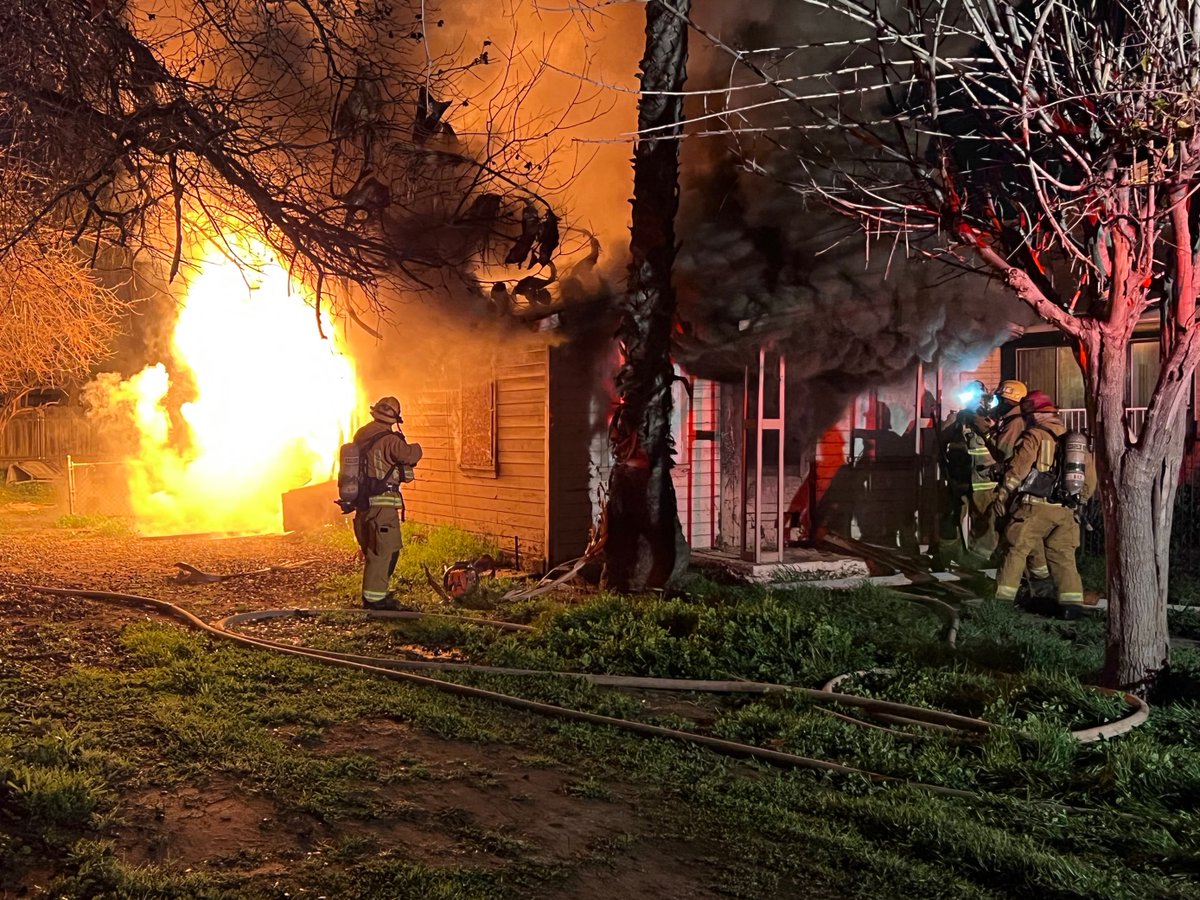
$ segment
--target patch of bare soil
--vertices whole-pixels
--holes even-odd
[[[330,729],[322,746],[333,753],[362,753],[402,763],[410,772],[416,765],[421,775],[387,786],[386,798],[423,811],[417,817],[455,829],[481,829],[525,845],[540,862],[564,861],[580,856],[607,838],[641,827],[639,818],[617,786],[609,785],[612,800],[595,800],[571,795],[568,790],[573,780],[566,773],[553,769],[529,767],[512,747],[475,744],[426,736],[405,724],[383,720]]]
[[[406,857],[430,866],[499,866],[516,856],[541,864],[569,864],[579,871],[544,896],[592,900],[614,897],[706,898],[714,896],[705,886],[710,870],[702,849],[666,835],[645,836],[653,828],[638,810],[637,790],[627,785],[608,785],[610,799],[590,799],[571,794],[572,776],[558,769],[531,767],[513,747],[437,739],[399,722],[375,720],[332,727],[315,750],[337,754],[360,753],[377,757],[393,775],[378,793],[396,815],[323,821],[302,813],[281,814],[272,802],[226,779],[213,778],[202,788],[190,785],[176,791],[152,790],[123,800],[119,816],[123,823],[110,834],[124,859],[137,864],[152,862],[186,868],[205,865],[237,868],[248,875],[283,875],[289,861],[326,851],[346,838],[368,838],[382,848],[402,850]]]
[[[39,585],[138,594],[174,602],[209,620],[243,610],[312,605],[320,584],[335,575],[351,573],[358,569],[358,554],[293,534],[223,538],[190,537],[146,538],[124,535],[73,535],[63,528],[37,532],[4,534],[0,563],[0,586]],[[294,569],[247,576],[210,584],[186,584],[178,582],[175,562],[185,562],[208,573],[227,574],[249,572],[287,564],[298,564]],[[51,607],[60,601],[46,601]]]

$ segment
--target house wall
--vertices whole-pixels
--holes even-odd
[[[464,420],[469,428],[478,428],[481,414],[476,402],[468,408],[464,417],[462,385],[423,389],[403,398],[406,438],[421,444],[425,455],[416,470],[417,480],[405,489],[409,520],[429,524],[445,524],[494,538],[505,552],[512,553],[518,540],[521,563],[525,568],[542,568],[547,558],[547,520],[548,510],[547,469],[549,349],[536,346],[510,351],[494,367],[495,474],[462,468]]]
[[[930,540],[945,523],[939,506],[947,501],[935,484],[939,437],[931,426],[937,375],[927,370],[921,422],[921,454],[912,423],[916,387],[864,392],[805,449],[803,462],[789,462],[784,478],[786,522],[789,542],[810,535],[822,528],[890,546],[912,547]],[[725,550],[738,549],[741,529],[743,386],[732,383],[720,387],[720,503],[718,544]],[[976,379],[991,389],[1014,375],[1012,343],[992,350],[971,369],[950,373],[943,378],[940,413],[943,421],[959,409],[958,390]],[[1188,479],[1200,478],[1200,409],[1194,399],[1189,414],[1189,436],[1183,474]],[[774,545],[774,514],[777,479],[772,475],[764,479],[764,510],[773,513],[763,524],[765,544]],[[806,398],[789,394],[788,404],[803,404]],[[747,512],[752,522],[756,517],[751,496]],[[1200,371],[1194,396],[1200,397]]]
[[[695,402],[692,408],[691,436],[692,448],[689,466],[690,539],[696,547],[714,548],[719,544],[719,505],[721,473],[720,468],[718,404],[720,396],[720,385],[712,381],[697,381]]]
[[[721,385],[711,380],[690,378],[686,389],[683,381],[677,381],[674,388],[675,420],[673,424],[673,436],[675,444],[675,464],[671,471],[684,538],[693,549],[710,549],[716,546],[719,524],[719,502],[721,471],[718,412]]]
[[[1190,480],[1200,478],[1200,369],[1195,374],[1191,401],[1186,416],[1186,439],[1183,462],[1181,468],[1181,480]],[[1032,329],[1022,338],[1005,344],[1001,350],[1002,378],[1015,378],[1017,369],[1017,349],[1035,347],[1061,346],[1065,343],[1062,335],[1052,329]],[[1144,319],[1133,336],[1135,340],[1152,341],[1157,338],[1157,320]]]
[[[912,548],[931,539],[939,521],[940,494],[935,485],[939,435],[934,428],[938,382],[936,370],[925,369],[919,447],[914,427],[915,383],[910,387],[902,384],[889,391],[868,390],[854,399],[814,441],[804,470],[788,471],[785,485],[789,498],[787,508],[794,538],[824,529],[890,546]],[[977,379],[993,390],[1002,378],[1001,353],[997,347],[972,368],[942,376],[940,413],[943,420],[958,408],[957,395],[962,387]]]
[[[958,388],[976,380],[981,381],[989,390],[994,390],[1006,376],[1002,374],[1002,357],[1001,348],[997,347],[992,350],[975,368],[958,373],[953,379],[953,383],[946,385],[947,390],[953,392]],[[950,394],[949,403],[943,402],[944,409],[949,409],[955,407],[953,393]]]

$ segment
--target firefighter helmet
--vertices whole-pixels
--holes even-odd
[[[401,417],[401,406],[397,398],[390,396],[386,396],[377,401],[370,409],[370,413],[375,421],[389,425],[403,421]]]
[[[1005,401],[1012,405],[1015,405],[1021,402],[1029,392],[1027,385],[1019,380],[1006,380],[1001,382],[995,392],[995,396],[998,401]]]
[[[1037,412],[1048,411],[1057,412],[1057,407],[1051,398],[1043,392],[1034,389],[1024,396],[1020,402],[1021,412],[1027,415]]]

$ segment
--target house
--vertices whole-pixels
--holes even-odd
[[[532,337],[527,341],[511,340],[490,364],[479,364],[461,372],[451,384],[441,376],[424,381],[409,377],[401,390],[406,438],[423,446],[424,457],[416,469],[417,480],[405,490],[408,518],[417,522],[448,525],[492,538],[525,569],[541,569],[582,554],[596,520],[597,492],[608,476],[603,466],[607,417],[612,402],[599,353],[584,353],[574,344],[556,346]]]
[[[1034,327],[958,372],[918,365],[903,385],[872,385],[814,421],[809,387],[788,368],[787,354],[763,350],[738,380],[717,380],[681,373],[674,390],[676,463],[673,474],[683,531],[693,550],[717,552],[758,563],[787,562],[824,531],[911,550],[930,541],[941,515],[936,425],[953,411],[959,386],[977,378],[992,386],[1012,376],[1056,397],[1071,424],[1083,424],[1082,377],[1058,331]],[[406,435],[426,450],[415,481],[406,491],[409,520],[445,524],[490,537],[526,568],[540,569],[581,555],[596,522],[607,478],[607,421],[612,409],[612,345],[604,338],[563,343],[532,333],[526,339],[514,338],[454,371],[413,362],[392,380],[404,406]],[[49,407],[20,414],[5,432],[6,457],[29,459],[57,458],[95,441],[64,409]],[[1142,415],[1157,374],[1157,342],[1149,328],[1131,343],[1128,392],[1131,425]],[[1196,403],[1188,412],[1189,467],[1200,472]],[[331,496],[322,495],[316,505],[324,514],[333,509]]]
[[[807,402],[801,387],[786,375],[786,358],[762,351],[757,367],[747,367],[743,385],[693,383],[694,404],[681,395],[680,465],[675,472],[684,530],[696,549],[717,548],[754,560],[784,561],[789,547],[802,545],[826,531],[912,551],[935,538],[945,497],[938,480],[939,439],[937,425],[957,410],[959,389],[975,379],[992,388],[1012,377],[1055,398],[1069,426],[1087,429],[1083,376],[1062,334],[1049,326],[1034,326],[968,365],[951,372],[918,364],[911,374],[909,388],[877,385],[848,400],[843,411],[818,434],[796,441],[788,433],[795,423],[788,406]],[[1154,322],[1146,322],[1130,343],[1126,404],[1130,430],[1140,427],[1159,372],[1159,346]],[[1194,485],[1200,477],[1200,372],[1188,411],[1183,479]]]
[[[693,551],[712,551],[756,563],[792,563],[805,559],[804,544],[823,529],[892,546],[917,548],[935,517],[938,401],[946,386],[937,370],[921,371],[919,401],[916,386],[898,391],[874,388],[851,400],[842,414],[815,436],[808,433],[803,383],[788,373],[786,355],[764,351],[738,384],[681,373],[674,389],[675,485],[682,529]],[[410,520],[449,525],[491,537],[530,569],[556,564],[582,554],[597,518],[607,477],[607,422],[612,406],[610,346],[552,345],[530,341],[456,382],[404,380],[405,434],[426,449],[415,483],[405,490]],[[999,378],[999,357],[993,353],[975,372],[994,384]]]

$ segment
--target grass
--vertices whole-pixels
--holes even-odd
[[[76,531],[83,531],[94,536],[125,536],[135,534],[134,524],[129,518],[113,516],[66,514],[58,517],[53,524],[57,528]]]
[[[455,528],[406,522],[402,526],[403,545],[390,588],[405,597],[410,604],[429,607],[440,605],[443,601],[429,585],[425,570],[440,584],[445,567],[459,561],[473,561],[486,554],[496,558],[500,553],[499,547],[490,539]],[[321,584],[321,597],[330,604],[356,606],[361,590],[361,571],[332,577]],[[475,588],[460,605],[467,608],[488,609],[493,607],[497,598],[513,585],[508,579],[487,579]],[[343,527],[328,528],[308,538],[351,552],[357,552],[358,548],[348,516]]]
[[[75,661],[52,670],[28,664],[0,630],[0,807],[20,814],[0,819],[0,876],[48,859],[57,874],[54,897],[281,897],[285,896],[498,898],[554,895],[589,868],[643,849],[653,857],[679,845],[703,859],[706,884],[728,897],[1200,898],[1200,653],[1176,650],[1167,691],[1148,724],[1118,739],[1083,746],[1065,732],[1119,715],[1119,705],[1080,686],[1101,659],[1102,622],[1035,623],[992,601],[964,610],[958,651],[943,643],[940,620],[925,608],[870,587],[837,595],[800,586],[770,592],[694,579],[676,598],[600,595],[578,604],[500,605],[494,614],[535,622],[535,632],[517,635],[459,622],[370,623],[332,613],[302,632],[310,643],[390,656],[415,646],[489,663],[545,669],[770,681],[814,686],[845,671],[879,670],[844,685],[847,690],[984,717],[1002,727],[987,737],[863,728],[796,697],[664,697],[600,689],[575,680],[462,674],[457,679],[547,702],[695,730],[981,795],[971,802],[849,776],[750,765],[689,746],[561,720],[538,718],[366,675],[238,648],[161,621],[134,621],[117,634],[105,667]],[[639,817],[632,838],[629,819],[614,821],[615,833],[567,860],[553,857],[523,834],[410,804],[413,786],[438,784],[437,760],[337,748],[329,736],[379,721],[400,723],[420,734],[480,744],[499,763],[532,773],[561,770],[567,799],[617,813],[635,796]],[[281,874],[255,875],[262,862],[206,864],[189,871],[124,863],[108,835],[128,813],[121,800],[156,787],[205,784],[215,779],[237,786],[287,816],[356,825],[339,839],[284,861]],[[454,842],[466,856],[455,864],[434,866],[407,847],[372,836],[370,829],[407,821]],[[415,558],[439,567],[476,549],[462,536],[429,534],[406,541]],[[38,631],[44,653],[79,642],[70,622],[55,620]],[[679,715],[685,702],[702,711],[698,722]],[[497,779],[483,770],[469,774],[485,787]]]
[[[47,482],[28,482],[11,484],[0,482],[0,504],[11,503],[31,503],[41,506],[52,506],[56,501],[55,485]]]

